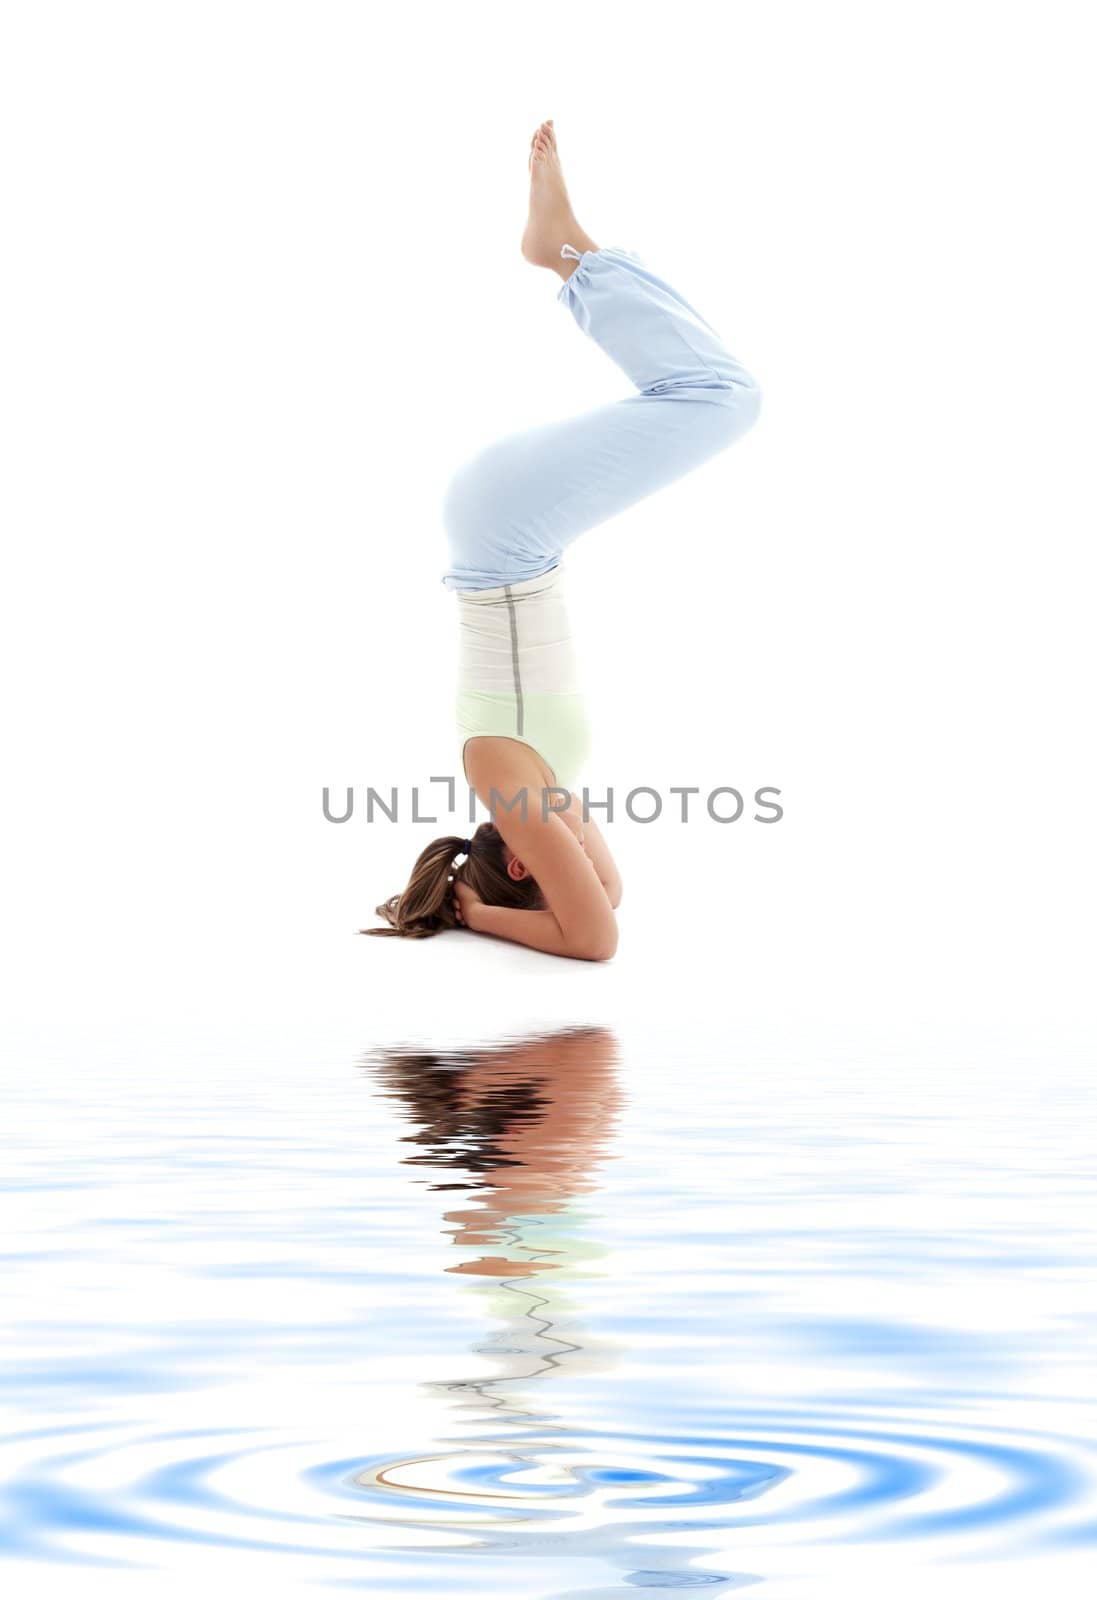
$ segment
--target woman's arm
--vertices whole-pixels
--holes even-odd
[[[531,912],[515,911],[519,921],[496,917],[493,931],[536,948],[588,960],[609,960],[617,949],[617,926],[614,910],[595,865],[574,832],[553,810],[542,810],[544,778],[531,769],[530,751],[519,740],[483,740],[486,751],[471,740],[466,773],[508,849],[521,861],[538,886],[543,904],[556,922],[559,938],[545,918],[530,922]]]
[[[603,835],[593,817],[583,823],[584,835],[581,842],[585,851],[592,862],[609,900],[611,907],[615,909],[619,906],[622,895],[622,883],[621,876]]]
[[[580,959],[601,960],[613,955],[616,947],[615,930],[612,946],[572,941],[566,937],[552,910],[514,908],[491,905],[483,902],[467,882],[457,879],[454,883],[454,908],[458,922],[473,931],[494,935],[548,953]]]
[[[614,950],[589,944],[577,945],[566,938],[553,912],[549,910],[530,910],[490,905],[478,900],[468,905],[461,915],[465,925],[474,931],[494,935],[546,953],[588,960],[608,959]]]
[[[573,794],[565,807],[553,808],[555,812],[574,834],[592,862],[613,909],[620,904],[622,893],[622,880],[607,843],[593,818],[583,819],[582,806],[578,798]]]
[[[562,953],[593,960],[609,960],[617,949],[617,923],[609,898],[592,861],[572,831],[555,814],[542,819],[531,806],[528,820],[504,811],[496,816],[495,823],[506,844],[523,862],[538,885],[546,905],[561,930]]]
[[[495,825],[513,854],[520,858],[537,885],[547,909],[530,910],[484,904],[468,884],[458,877],[453,884],[456,916],[470,929],[507,938],[545,952],[594,961],[610,960],[617,949],[617,925],[614,911],[592,861],[569,828],[556,815],[525,819],[509,815],[496,817]]]

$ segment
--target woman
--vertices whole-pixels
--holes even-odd
[[[444,514],[452,564],[441,580],[457,594],[459,625],[457,718],[464,775],[492,817],[466,839],[445,835],[420,853],[407,888],[377,909],[389,926],[364,932],[420,938],[460,925],[558,955],[604,961],[616,952],[620,878],[604,838],[571,795],[590,745],[563,594],[563,551],[578,535],[681,476],[741,437],[760,414],[760,387],[728,352],[715,331],[676,291],[627,250],[599,246],[577,223],[566,191],[551,119],[537,128],[530,150],[530,211],[521,247],[527,260],[562,277],[558,299],[635,385],[636,394],[585,413],[508,437],[490,446],[459,470],[446,491]]]

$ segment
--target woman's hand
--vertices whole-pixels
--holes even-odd
[[[476,908],[482,906],[483,902],[470,885],[459,877],[453,881],[453,901],[455,914],[460,925],[472,928]]]

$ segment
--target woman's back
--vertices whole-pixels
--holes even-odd
[[[470,742],[505,740],[527,745],[547,771],[547,782],[569,789],[576,783],[590,748],[590,727],[563,590],[563,567],[560,563],[543,575],[523,582],[457,594],[458,624],[457,725],[465,777],[475,785],[467,760]]]

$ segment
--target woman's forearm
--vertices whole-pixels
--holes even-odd
[[[607,896],[611,908],[616,909],[620,902],[622,887],[621,878],[608,846],[599,828],[592,818],[584,820],[581,805],[577,796],[572,796],[566,806],[554,808],[556,814],[580,842]]]
[[[591,819],[584,824],[583,848],[594,866],[595,871],[606,892],[611,907],[615,909],[620,904],[622,888],[621,877],[608,846],[596,823]]]
[[[597,960],[607,959],[614,953],[606,939],[601,937],[589,941],[567,940],[552,910],[529,910],[478,903],[471,910],[471,920],[467,923],[474,931],[489,934],[516,942],[543,952],[580,959]]]

